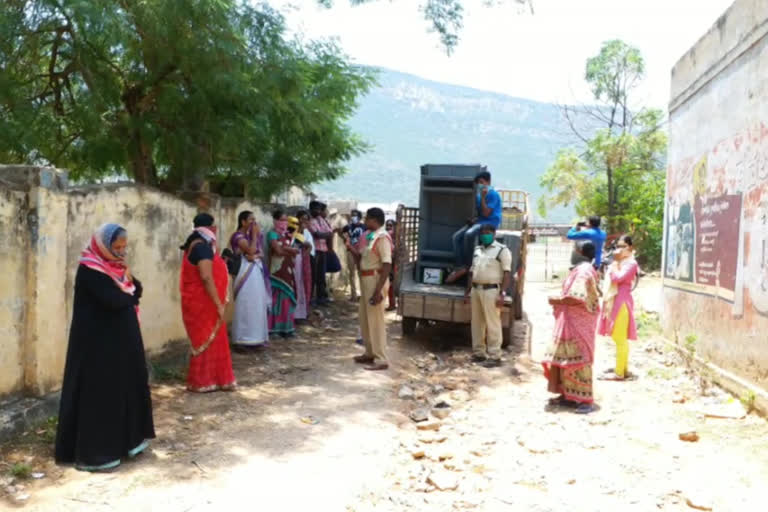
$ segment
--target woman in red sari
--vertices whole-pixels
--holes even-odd
[[[196,216],[194,220],[195,229],[181,248],[184,252],[180,283],[183,321],[191,343],[190,365],[187,380],[187,390],[194,392],[207,392],[219,390],[229,391],[235,389],[236,383],[232,368],[231,357],[226,325],[224,317],[227,298],[229,277],[225,262],[216,252],[216,237],[213,216],[203,213]]]
[[[556,320],[553,346],[542,363],[550,392],[560,394],[557,398],[551,399],[550,404],[576,407],[577,413],[588,413],[593,410],[592,369],[594,355],[597,320],[599,315],[598,276],[591,263],[595,253],[595,246],[589,241],[580,243],[574,254],[571,262],[575,265],[564,282],[560,296],[550,298],[549,302],[553,307]]]

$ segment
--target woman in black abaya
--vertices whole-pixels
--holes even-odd
[[[138,317],[138,306],[142,293],[141,283],[131,275],[125,263],[126,231],[116,224],[106,224],[95,233],[88,247],[83,251],[76,277],[73,313],[61,399],[55,454],[57,463],[73,463],[80,470],[97,471],[116,468],[124,458],[136,456],[146,448],[150,439],[155,437],[147,370]]]

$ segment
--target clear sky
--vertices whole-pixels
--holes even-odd
[[[428,26],[418,9],[419,0],[381,0],[350,8],[348,0],[336,0],[333,9],[319,8],[316,0],[277,0],[271,3],[286,14],[291,29],[310,38],[337,37],[343,49],[358,63],[384,67],[417,75],[432,80],[477,88],[529,99],[565,103],[590,101],[590,94],[583,80],[585,60],[598,53],[602,41],[618,38],[639,48],[646,60],[647,79],[638,93],[638,100],[649,106],[666,108],[668,102],[670,71],[675,62],[709,29],[733,0],[534,0],[535,15],[523,14],[510,3],[494,7],[483,7],[484,0],[467,0],[464,27],[459,45],[452,57],[447,56],[436,35],[428,32]]]

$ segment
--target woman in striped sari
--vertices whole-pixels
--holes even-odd
[[[238,229],[230,238],[230,245],[234,255],[241,260],[238,274],[235,279],[233,288],[235,304],[235,308],[232,329],[232,343],[234,347],[245,349],[261,347],[269,342],[268,311],[271,304],[271,282],[263,262],[263,239],[252,211],[242,211],[238,217]]]
[[[560,394],[551,400],[549,404],[574,407],[578,413],[590,413],[593,409],[593,376],[592,369],[594,358],[596,330],[599,313],[599,303],[597,282],[598,276],[591,263],[595,255],[595,245],[586,240],[578,246],[572,259],[574,266],[563,284],[561,294],[548,300],[553,307],[556,321],[553,346],[542,363],[548,383],[548,391]]]
[[[270,253],[269,263],[270,269],[272,293],[272,304],[269,315],[269,328],[270,334],[276,334],[288,339],[295,335],[294,315],[297,303],[295,272],[295,258],[300,251],[293,247],[293,238],[288,230],[288,218],[282,210],[276,210],[273,214],[274,227],[267,233],[267,241]]]

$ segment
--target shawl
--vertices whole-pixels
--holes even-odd
[[[88,245],[82,252],[79,263],[84,266],[102,273],[110,277],[123,293],[134,295],[136,288],[131,278],[123,255],[115,253],[111,247],[117,238],[126,232],[119,224],[108,223],[103,225],[94,232]]]

